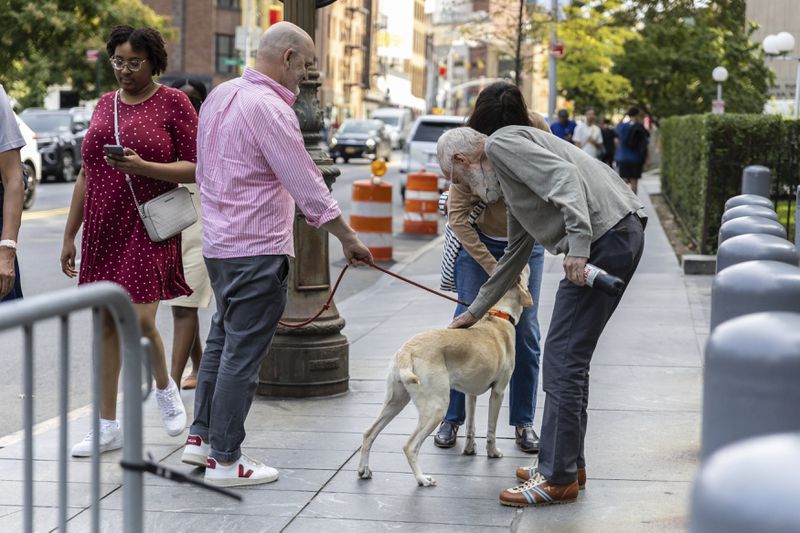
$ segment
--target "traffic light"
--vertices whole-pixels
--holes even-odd
[[[443,65],[440,65],[438,68],[438,73],[439,77],[446,77],[447,73],[447,67]]]

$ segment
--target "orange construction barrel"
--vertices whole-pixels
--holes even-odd
[[[352,211],[350,219],[350,225],[357,233],[359,238],[369,249],[375,261],[391,261],[393,252],[392,241],[392,185],[378,180],[358,180],[353,183],[352,192]]]
[[[438,189],[438,178],[437,174],[425,172],[409,173],[406,188],[403,232],[413,234],[438,234],[438,221],[440,217],[438,213],[438,201],[440,195]]]

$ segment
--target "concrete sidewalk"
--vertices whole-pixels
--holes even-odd
[[[498,492],[515,483],[514,468],[531,463],[531,457],[516,450],[505,405],[498,424],[499,446],[505,458],[487,459],[482,438],[478,441],[478,456],[461,456],[462,437],[456,449],[440,450],[428,438],[420,455],[424,471],[437,477],[438,487],[418,488],[401,448],[416,423],[416,410],[410,405],[378,436],[371,458],[373,480],[360,480],[355,473],[362,433],[378,413],[384,394],[386,370],[390,356],[408,338],[425,329],[448,325],[454,305],[388,277],[338,305],[348,324],[344,332],[350,340],[350,393],[323,400],[255,401],[247,425],[246,452],[280,469],[281,477],[277,483],[240,490],[245,500],[241,504],[205,491],[150,476],[146,477],[145,522],[147,531],[221,531],[354,532],[399,531],[419,532],[584,531],[588,532],[681,531],[686,523],[690,485],[696,469],[699,443],[702,362],[700,346],[708,324],[703,302],[707,284],[686,282],[645,193],[650,216],[643,260],[623,301],[598,345],[592,369],[590,419],[586,446],[588,483],[576,504],[518,511],[497,504]],[[57,429],[48,429],[35,438],[36,531],[48,531],[56,526],[57,484]],[[0,531],[15,531],[21,528],[22,482],[22,443],[0,449]],[[152,397],[145,407],[145,448],[166,465],[199,476],[201,471],[179,463],[183,437],[170,438],[162,431]],[[102,531],[121,531],[122,504],[120,452],[103,455]],[[89,461],[73,459],[70,463],[70,530],[88,530]],[[547,257],[539,314],[543,332],[547,332],[557,282],[563,275],[559,258]],[[433,288],[438,285],[440,247],[435,245],[402,273]],[[485,436],[488,399],[480,397],[476,421],[478,436]],[[71,424],[72,442],[82,437],[90,423],[86,415]],[[541,392],[535,427],[540,427],[544,396]],[[644,189],[656,191],[657,181],[645,180]],[[183,393],[188,407],[192,405],[192,393]]]

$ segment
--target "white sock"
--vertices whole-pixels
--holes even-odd
[[[100,420],[100,424],[101,430],[106,428],[109,427],[119,428],[119,424],[118,420],[109,420],[101,418]]]

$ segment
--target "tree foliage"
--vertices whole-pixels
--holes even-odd
[[[566,55],[558,63],[559,88],[562,95],[573,101],[578,110],[591,105],[605,111],[622,110],[630,104],[639,104],[657,118],[711,111],[711,102],[716,96],[716,84],[711,77],[712,68],[721,65],[729,71],[729,77],[723,86],[727,112],[760,113],[767,98],[767,89],[774,75],[765,64],[760,45],[749,40],[756,28],[745,21],[746,0],[572,0],[564,9],[564,19],[559,24],[559,38],[565,42]]]
[[[148,26],[158,29],[166,38],[170,36],[167,19],[160,16],[137,0],[42,0],[35,2],[24,0],[1,0],[0,5],[0,18],[3,30],[0,34],[0,81],[12,97],[17,98],[23,107],[41,105],[49,85],[70,84],[84,99],[96,96],[95,81],[95,65],[86,60],[86,49],[100,49],[99,68],[101,91],[111,90],[116,84],[105,51],[105,39],[114,25],[127,24],[135,27]]]
[[[764,56],[759,44],[749,41],[756,27],[746,25],[745,14],[746,0],[709,0],[701,4],[690,0],[634,0],[638,38],[624,42],[622,53],[614,57],[614,72],[630,80],[632,99],[643,105],[656,117],[710,112],[712,100],[716,97],[716,84],[710,76],[716,66],[723,66],[729,71],[729,78],[723,85],[726,112],[747,113],[760,113],[767,98],[767,89],[774,76],[764,62]]]
[[[614,57],[622,53],[624,42],[637,40],[637,36],[624,19],[626,12],[623,0],[595,0],[591,1],[574,1],[564,8],[565,20],[559,24],[559,39],[564,42],[566,53],[558,63],[558,77],[559,87],[563,95],[574,103],[576,111],[580,112],[588,107],[594,107],[599,113],[612,112],[625,105],[631,91],[631,84],[627,78],[613,71]]]

